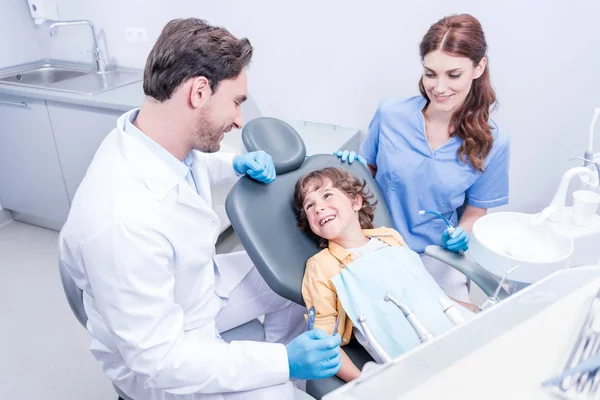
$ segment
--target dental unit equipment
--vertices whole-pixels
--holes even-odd
[[[600,108],[595,108],[592,119],[590,123],[589,130],[588,146],[584,153],[584,157],[575,157],[570,160],[576,159],[584,161],[584,167],[592,171],[594,166],[596,170],[597,174],[596,178],[585,176],[580,176],[582,187],[589,190],[594,190],[593,187],[597,185],[600,180],[600,152],[594,153],[594,137],[595,127],[599,117],[600,117]]]
[[[593,146],[594,138],[594,134],[595,126],[597,121],[600,116],[600,108],[596,108],[594,111],[592,120],[590,124],[589,131],[588,147],[584,154],[584,158],[588,160],[594,160]],[[600,168],[599,171],[600,174]]]
[[[313,329],[314,328],[315,316],[316,314],[315,309],[314,307],[310,307],[309,311],[308,309],[307,326],[308,324],[307,328],[309,331]]]
[[[496,290],[492,296],[487,298],[482,304],[480,308],[482,310],[489,308],[499,303],[500,299],[498,297],[499,293],[505,282],[508,275],[516,270],[521,266],[517,265],[504,273],[496,289]]]
[[[457,309],[452,301],[445,297],[441,297],[437,300],[447,318],[456,326],[461,324],[465,322],[464,318],[458,309]],[[432,290],[430,287],[426,286],[431,293],[437,297],[439,294]],[[422,280],[411,271],[407,271],[412,275],[418,280]]]
[[[341,313],[340,311],[336,320],[336,321],[333,332],[332,336],[335,336],[337,334],[340,321]]]
[[[366,340],[368,341],[372,348],[386,364],[393,360],[390,355],[385,351],[377,340],[376,340],[367,324],[367,319],[365,315],[361,314],[358,319],[359,323],[361,327]]]
[[[592,301],[575,344],[562,373],[544,382],[542,386],[549,387],[563,395],[582,394],[587,388],[587,394],[595,395],[600,385],[600,313],[600,291]]]
[[[440,297],[438,301],[444,313],[451,322],[456,326],[460,325],[465,322],[465,320],[452,301],[444,297]]]
[[[567,170],[563,175],[557,190],[549,206],[544,208],[541,212],[530,217],[529,228],[540,229],[549,228],[556,234],[570,240],[573,248],[572,253],[567,261],[568,266],[575,266],[598,263],[600,259],[600,248],[597,244],[600,239],[600,218],[597,214],[597,209],[600,204],[600,196],[598,182],[600,176],[596,170],[588,168],[593,163],[600,169],[600,152],[594,158],[585,158],[585,162],[589,162],[587,167],[577,167]],[[567,196],[571,182],[574,177],[578,177],[581,182],[585,185],[585,189],[576,190],[571,194],[573,201],[571,206],[566,205]]]
[[[448,229],[448,233],[452,234],[455,230],[455,228],[449,220],[441,214],[437,212],[428,210],[421,210],[418,212],[420,216],[421,215],[430,214],[435,216],[443,220],[446,224]]]
[[[403,313],[405,317],[413,328],[417,335],[421,343],[426,342],[430,340],[434,337],[424,326],[408,306],[400,302],[391,295],[391,293],[386,293],[383,299],[387,302],[391,302],[397,306]]]
[[[441,214],[437,212],[428,210],[421,210],[418,212],[420,216],[421,215],[430,214],[435,216],[441,219],[445,222],[447,226],[447,230],[450,235],[454,233],[456,229],[452,223],[445,217]],[[467,289],[470,294],[471,288],[471,279],[467,277]],[[464,256],[465,254],[464,250],[459,250],[458,254]]]
[[[569,185],[572,178],[578,175],[583,175],[587,176],[591,179],[594,179],[594,172],[584,167],[576,167],[567,171],[563,176],[556,192],[549,206],[544,209],[541,213],[532,218],[531,225],[536,226],[547,220],[551,222],[558,223],[562,222]]]
[[[315,320],[316,316],[316,312],[314,306],[313,307],[312,305],[308,311],[307,320],[307,330],[311,331],[314,327]],[[337,335],[341,314],[342,313],[339,313],[335,323],[334,329],[332,335],[333,336]]]

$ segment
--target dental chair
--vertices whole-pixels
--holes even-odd
[[[306,148],[300,136],[291,126],[282,121],[272,118],[258,118],[247,123],[242,132],[242,140],[248,152],[262,150],[270,154],[276,167],[277,177],[275,181],[266,185],[243,176],[233,187],[226,200],[226,211],[234,229],[246,251],[269,286],[278,294],[303,306],[301,287],[306,261],[320,250],[316,241],[297,229],[293,201],[294,186],[300,177],[313,170],[333,166],[347,170],[356,176],[367,181],[368,188],[378,202],[373,225],[393,227],[389,211],[378,187],[368,170],[358,162],[351,164],[343,163],[334,155],[316,155],[306,158]],[[437,246],[430,246],[426,253],[447,263],[467,276],[490,297],[499,284],[492,276],[477,264],[469,262],[464,257],[447,251]],[[342,380],[335,376],[325,379],[307,382],[307,393],[318,399],[344,384]],[[360,370],[372,357],[354,340],[343,348]],[[499,297],[505,297],[504,292]]]

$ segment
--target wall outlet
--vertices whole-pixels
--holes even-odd
[[[148,42],[148,38],[146,29],[144,28],[139,28],[127,27],[126,30],[126,42],[133,43],[144,43]]]

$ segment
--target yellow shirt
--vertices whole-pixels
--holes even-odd
[[[341,313],[338,329],[342,339],[342,346],[348,344],[351,338],[353,325],[351,321],[343,310],[336,291],[331,279],[339,274],[343,268],[358,257],[337,244],[330,242],[328,248],[323,250],[312,257],[307,262],[302,285],[302,293],[307,309],[314,306],[316,312],[314,327],[321,329],[329,335],[333,334],[337,316]],[[390,246],[407,246],[402,237],[397,231],[391,228],[381,227],[381,228],[361,230],[365,236],[377,238]]]

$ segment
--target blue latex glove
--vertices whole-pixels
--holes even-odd
[[[347,161],[350,165],[351,164],[356,160],[357,160],[365,166],[367,166],[367,162],[364,158],[353,151],[339,151],[332,153],[337,156],[341,159],[342,163]]]
[[[441,241],[444,248],[451,251],[458,253],[460,251],[468,251],[469,234],[461,227],[456,227],[453,233],[449,233],[448,228],[443,232]]]
[[[265,183],[269,183],[275,180],[276,173],[274,164],[270,155],[263,151],[256,151],[245,154],[236,156],[233,162],[233,167],[238,174],[246,174],[255,180]]]
[[[329,336],[320,329],[316,329],[305,332],[294,339],[286,346],[288,357],[290,378],[305,380],[313,380],[326,378],[335,375],[341,367],[340,341],[341,341],[340,335]]]

